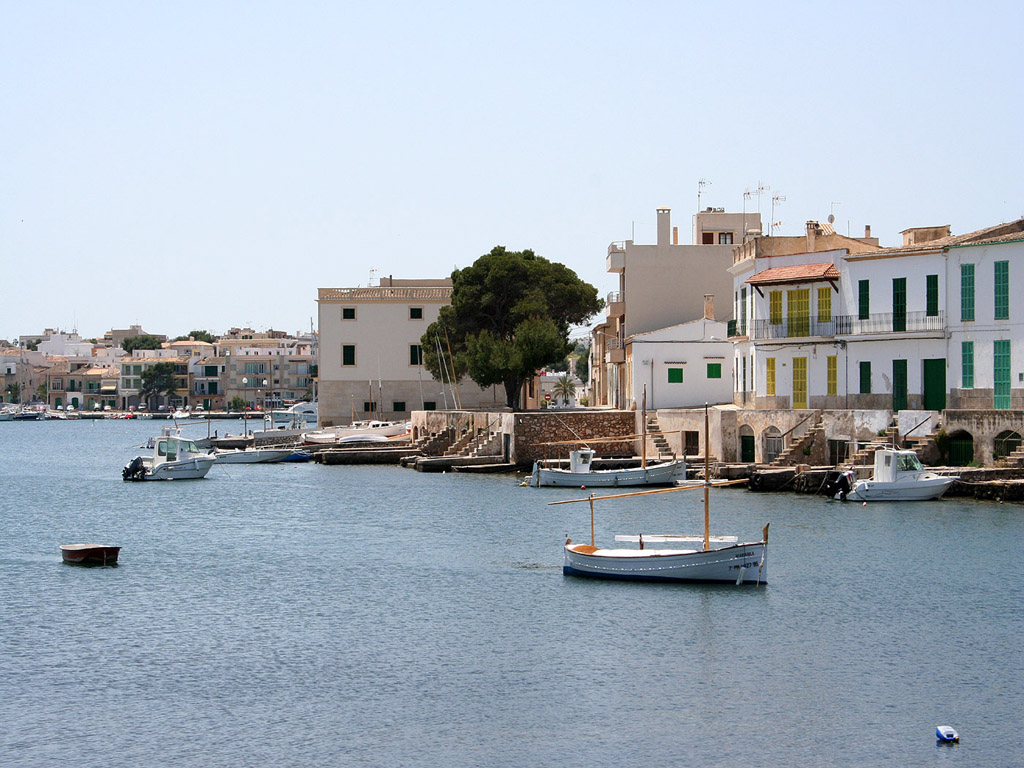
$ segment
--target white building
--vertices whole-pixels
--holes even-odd
[[[319,415],[322,426],[335,425],[368,418],[407,419],[412,411],[503,406],[504,394],[493,387],[484,390],[469,380],[460,381],[457,387],[435,381],[422,364],[422,337],[429,325],[437,319],[441,307],[450,303],[452,288],[451,279],[395,279],[381,278],[379,286],[340,289],[321,288],[318,292],[319,352]],[[445,339],[437,339],[443,353],[447,354]]]

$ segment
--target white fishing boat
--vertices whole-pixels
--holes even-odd
[[[541,460],[535,462],[530,483],[533,487],[619,487],[673,485],[686,480],[687,465],[684,458],[664,462],[648,464],[642,462],[640,467],[598,470],[593,468],[594,450],[585,447],[570,451],[568,469],[550,465]]]
[[[301,429],[316,425],[318,420],[318,406],[316,402],[298,402],[284,409],[272,409],[272,420],[275,425],[283,425],[290,428]]]
[[[768,525],[763,527],[761,540],[742,543],[734,536],[710,536],[710,488],[714,485],[729,485],[746,480],[711,483],[707,458],[705,458],[704,505],[704,535],[631,534],[615,536],[616,542],[632,542],[638,544],[637,548],[616,547],[604,548],[596,546],[594,539],[594,502],[692,490],[692,487],[652,490],[606,496],[598,496],[554,502],[549,504],[589,502],[591,511],[591,544],[575,543],[568,538],[563,549],[563,574],[603,579],[672,582],[717,582],[766,584],[768,580],[767,557]],[[679,544],[700,543],[701,548],[679,548]],[[708,430],[706,419],[705,442],[706,447]]]
[[[242,464],[265,463],[275,463],[283,461],[296,452],[294,448],[247,448],[239,449],[216,450],[213,454],[218,464]]]
[[[406,434],[410,431],[410,424],[406,421],[375,421],[355,422],[347,426],[330,427],[305,433],[302,436],[302,442],[309,445],[328,444],[336,443],[343,438],[355,436],[364,438],[375,436],[387,438],[399,436]]]
[[[924,468],[915,452],[893,448],[882,448],[875,452],[873,473],[870,479],[855,481],[848,496],[863,501],[916,501],[937,499],[943,495],[960,476],[940,475]]]
[[[170,427],[164,427],[159,437],[152,439],[152,453],[147,456],[138,456],[126,465],[122,471],[122,478],[127,481],[191,479],[204,478],[217,460],[215,456],[200,449],[193,440],[182,437],[180,430]]]

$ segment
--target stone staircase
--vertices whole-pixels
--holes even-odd
[[[471,459],[483,456],[500,456],[503,454],[502,447],[502,432],[489,432],[481,431],[473,445],[470,449],[468,455]]]
[[[448,427],[440,432],[431,434],[421,437],[415,442],[415,446],[419,448],[424,456],[440,456],[445,454],[458,438],[458,434],[454,428]]]
[[[804,453],[804,447],[811,445],[819,436],[824,437],[825,426],[823,419],[819,416],[818,421],[800,437],[790,441],[789,445],[769,464],[770,467],[791,466],[791,465],[809,463],[808,458]]]
[[[995,462],[996,467],[1008,468],[1024,466],[1024,443],[1007,456]]]
[[[661,432],[659,421],[656,413],[647,413],[646,429],[648,436],[653,442],[658,454],[658,459],[670,460],[675,458],[675,454],[672,450],[666,438]]]

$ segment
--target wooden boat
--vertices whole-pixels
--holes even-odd
[[[709,494],[711,486],[732,485],[746,480],[711,483],[707,457],[705,460],[705,479],[702,486],[704,490],[704,536],[632,534],[615,536],[616,541],[637,543],[639,548],[599,548],[594,543],[594,502],[598,501],[692,490],[693,487],[670,488],[604,496],[591,495],[586,498],[552,502],[550,504],[589,502],[591,511],[591,544],[575,543],[568,538],[563,549],[563,574],[602,579],[673,582],[718,582],[766,584],[768,580],[767,559],[768,524],[763,527],[761,540],[741,543],[733,536],[710,536]],[[700,549],[654,548],[650,544],[677,544],[690,542],[703,544]],[[707,446],[708,427],[706,411],[705,442]]]
[[[152,453],[148,456],[137,456],[122,469],[122,477],[126,481],[192,479],[204,478],[217,460],[215,456],[205,452],[196,445],[195,441],[182,437],[179,428],[165,427],[161,432],[160,436],[152,440]]]
[[[275,463],[283,461],[296,452],[293,448],[244,448],[246,449],[218,450],[211,455],[215,457],[218,464],[232,464]]]
[[[916,453],[912,451],[893,448],[882,448],[875,451],[874,470],[870,479],[855,481],[849,495],[853,498],[864,501],[913,501],[937,499],[943,495],[960,476],[944,476],[924,469]]]
[[[111,565],[116,564],[121,547],[89,543],[69,544],[60,546],[63,561],[76,564],[88,564]]]
[[[366,422],[355,422],[348,426],[342,427],[329,427],[309,432],[303,433],[302,438],[303,443],[307,445],[327,445],[337,443],[343,438],[374,438],[379,437],[388,438],[407,434],[410,430],[409,422],[375,421]]]

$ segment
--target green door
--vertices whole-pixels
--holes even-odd
[[[908,396],[907,387],[907,361],[905,360],[893,360],[892,370],[893,400],[893,411],[896,412],[907,409],[907,400]]]
[[[752,435],[741,435],[741,456],[740,458],[741,462],[752,463],[755,461],[755,437]]]
[[[951,437],[950,441],[949,450],[950,457],[949,462],[951,466],[965,466],[969,464],[973,461],[974,455],[973,440],[972,436],[966,433],[959,433]]]
[[[942,411],[946,406],[946,359],[924,359],[923,364],[923,407],[927,410]]]

